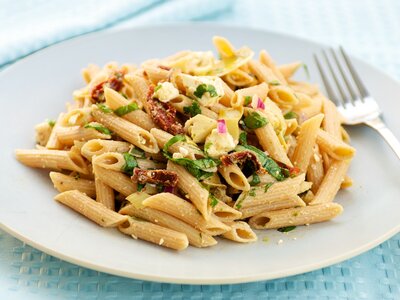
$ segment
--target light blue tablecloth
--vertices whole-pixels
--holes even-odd
[[[291,34],[330,44],[342,44],[353,54],[382,69],[400,80],[400,2],[396,0],[357,0],[353,1],[343,0],[322,1],[312,0],[271,0],[267,1],[255,0],[244,1],[212,0],[165,1],[159,0],[129,0],[107,1],[103,0],[83,1],[76,0],[64,1],[59,0],[49,1],[40,0],[28,1],[0,0],[0,67],[9,64],[30,53],[53,43],[78,35],[111,27],[123,27],[167,21],[210,21],[238,24]],[[400,234],[366,253],[339,264],[309,273],[283,279],[238,285],[200,286],[163,284],[123,278],[101,273],[61,261],[24,244],[0,230],[0,299],[52,299],[56,298],[145,299],[346,299],[400,299]],[[399,105],[394,101],[394,107],[399,109]]]

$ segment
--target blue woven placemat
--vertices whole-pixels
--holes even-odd
[[[0,299],[52,299],[56,298],[69,299],[77,298],[98,299],[347,299],[400,299],[400,234],[370,251],[339,264],[304,274],[276,280],[234,285],[200,286],[164,284],[123,278],[106,274],[77,266],[60,260],[26,245],[0,230]],[[255,0],[230,2],[188,0],[167,2],[158,0],[159,6],[133,14],[132,18],[122,20],[115,18],[115,26],[129,26],[163,20],[203,20],[238,24],[291,34],[330,44],[342,44],[353,54],[382,69],[400,80],[400,2],[395,0],[352,0],[321,1],[307,0],[271,0],[267,1]],[[5,15],[3,4],[4,0],[0,0],[0,17]],[[211,9],[213,2],[218,2],[219,7]],[[92,24],[88,31],[100,29]],[[77,35],[85,31],[74,30]],[[394,102],[394,109],[400,105]]]

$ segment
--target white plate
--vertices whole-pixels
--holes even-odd
[[[279,63],[301,60],[308,64],[312,79],[318,80],[317,72],[312,61],[312,53],[320,49],[319,45],[292,37],[255,30],[223,27],[214,25],[168,25],[89,35],[68,41],[41,51],[15,64],[0,74],[0,101],[2,112],[0,123],[2,134],[0,153],[2,170],[0,188],[2,195],[0,214],[1,227],[16,237],[41,250],[67,261],[108,273],[141,279],[177,283],[205,284],[234,283],[276,278],[309,271],[342,261],[374,247],[399,231],[400,227],[400,164],[388,147],[372,130],[364,127],[351,128],[350,132],[357,154],[349,171],[355,182],[352,188],[339,194],[337,201],[344,206],[344,213],[332,222],[299,228],[287,235],[274,231],[259,232],[260,242],[244,245],[221,240],[217,246],[207,249],[190,248],[182,252],[171,251],[142,241],[136,241],[112,229],[103,229],[53,200],[55,193],[46,172],[25,167],[14,160],[14,148],[31,148],[34,144],[34,125],[47,118],[54,118],[65,107],[64,103],[70,100],[72,91],[83,85],[79,71],[89,63],[103,64],[110,60],[139,63],[146,59],[166,56],[182,49],[205,50],[212,48],[211,37],[216,34],[227,37],[237,46],[245,44],[256,50],[266,48]],[[389,126],[400,136],[400,119],[398,115],[400,88],[399,84],[365,63],[355,60],[355,64],[373,95],[379,100]],[[270,239],[267,243],[261,241],[265,235]]]

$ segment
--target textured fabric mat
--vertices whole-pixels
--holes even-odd
[[[102,273],[67,263],[26,245],[0,230],[0,299],[72,299],[76,298],[85,299],[338,299],[400,299],[400,234],[370,251],[342,263],[308,273],[276,280],[234,285],[200,286],[164,284],[123,278]],[[210,21],[254,27],[295,35],[332,45],[341,44],[351,53],[378,67],[400,80],[400,1],[392,0],[375,1],[371,0],[362,0],[350,1],[346,0],[328,1],[307,0],[233,1],[190,1],[160,1],[150,7],[122,20],[115,14],[114,26],[125,27],[154,22],[179,20]],[[0,22],[7,9],[3,4],[8,1],[0,0]],[[32,1],[13,1],[15,9],[27,9],[21,2],[27,3]],[[76,34],[99,29],[95,21],[88,30],[78,30]],[[10,61],[22,54],[8,51]],[[41,47],[25,50],[22,55]],[[4,31],[0,31],[0,39],[5,38]],[[400,108],[394,99],[394,108]]]

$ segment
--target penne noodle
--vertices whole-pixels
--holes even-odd
[[[111,135],[108,135],[100,132],[95,129],[89,128],[85,128],[78,126],[74,126],[72,127],[59,127],[57,133],[58,140],[65,146],[72,146],[75,141],[88,141],[94,139],[111,139]]]
[[[298,61],[296,62],[290,63],[277,66],[278,69],[281,74],[287,79],[291,78],[298,69],[302,66],[302,62]]]
[[[223,202],[219,200],[218,200],[216,205],[212,207],[212,213],[220,220],[226,223],[227,222],[234,221],[242,218],[242,213]]]
[[[137,191],[137,184],[132,181],[128,176],[120,172],[112,170],[108,170],[100,167],[94,164],[93,169],[96,178],[100,179],[103,183],[125,196],[127,196]]]
[[[292,157],[293,165],[299,168],[301,172],[306,172],[312,155],[313,155],[313,148],[315,144],[319,128],[324,117],[322,113],[304,122],[301,126],[300,132],[297,137],[297,145],[295,149]]]
[[[296,208],[292,208],[274,211],[265,212],[250,218],[249,223],[250,226],[255,229],[272,229],[281,228],[289,226],[296,226],[316,223],[330,220],[341,214],[343,210],[342,206],[336,203],[326,203],[317,205]]]
[[[159,152],[157,142],[151,133],[124,119],[116,116],[112,114],[108,114],[103,112],[97,107],[93,105],[93,115],[96,120],[97,121],[114,132],[127,141],[131,143],[141,149],[147,152],[151,153],[155,153]]]
[[[187,236],[184,234],[167,228],[144,221],[135,219],[129,217],[127,222],[123,223],[119,226],[119,230],[123,233],[131,236],[135,239],[139,239],[147,241],[158,245],[176,250],[183,250],[187,248],[189,244]]]
[[[87,174],[89,173],[87,164],[81,156],[76,154],[70,151],[60,150],[35,150],[37,149],[28,150],[16,149],[16,158],[22,163],[28,166],[36,168],[50,169],[55,170],[69,170],[78,172],[83,174]]]
[[[323,130],[319,129],[317,135],[316,141],[323,152],[327,153],[327,154],[334,159],[339,160],[344,160],[351,159],[355,153],[355,149],[327,132]]]
[[[255,234],[247,223],[242,221],[237,221],[239,222],[233,222],[225,223],[232,228],[229,231],[222,234],[223,237],[230,240],[241,243],[245,243],[256,242],[257,240],[257,235]]]
[[[129,152],[129,151],[132,146],[131,144],[125,142],[117,141],[113,141],[97,139],[93,139],[89,141],[88,141],[82,146],[81,151],[82,156],[83,156],[90,161],[92,160],[93,156],[97,156],[107,152],[116,152],[120,153]]]
[[[96,201],[102,204],[111,210],[115,210],[114,194],[114,190],[103,182],[101,179],[95,177],[96,199]]]
[[[60,141],[58,140],[57,133],[58,130],[61,125],[62,120],[64,116],[64,113],[60,113],[55,124],[54,125],[47,142],[46,147],[48,149],[62,149],[62,145]]]
[[[70,176],[57,172],[50,172],[49,175],[52,182],[54,186],[57,191],[62,192],[73,190],[77,190],[83,193],[92,198],[96,197],[96,192],[95,185],[94,181],[82,178],[79,176]]]
[[[235,164],[228,165],[230,166],[221,165],[218,169],[219,172],[229,185],[238,190],[245,191],[249,191],[250,189],[250,185],[246,177],[243,173],[241,169]]]
[[[318,190],[315,195],[314,200],[308,204],[311,205],[317,205],[323,203],[327,203],[332,202],[338,191],[344,179],[348,169],[350,161],[346,160],[342,160],[340,161],[333,161],[330,166]]]
[[[128,221],[128,217],[117,213],[109,209],[102,204],[90,198],[84,194],[76,190],[71,190],[59,194],[55,196],[55,200],[69,207],[79,213],[83,215],[94,222],[103,227],[116,227]]]
[[[315,193],[318,189],[323,179],[325,174],[324,170],[323,161],[321,154],[320,154],[318,145],[315,145],[313,151],[307,171],[307,179],[312,182],[312,185],[311,190]]]
[[[43,122],[35,126],[35,139],[37,144],[43,147],[45,147],[48,141],[51,134],[53,127],[48,123],[50,122]]]
[[[147,207],[137,208],[134,205],[130,204],[121,209],[118,213],[125,215],[125,214],[136,217],[173,230],[184,233],[187,237],[190,245],[200,248],[213,246],[217,244],[217,242],[212,236],[202,232],[198,230],[186,223],[181,220],[161,211]]]
[[[277,67],[275,63],[272,59],[268,52],[264,50],[263,49],[260,53],[260,62],[262,63],[271,69],[271,70],[277,78],[280,83],[286,85],[287,83],[285,78],[278,67]]]
[[[336,107],[334,103],[322,95],[322,112],[323,112],[325,116],[323,121],[322,126],[324,130],[335,138],[338,139],[342,140],[341,129],[341,120],[338,112]]]
[[[98,156],[93,157],[92,161],[93,165],[109,170],[111,170],[121,172],[123,168],[126,163],[123,155],[119,153],[115,152],[108,152],[102,154]]]

